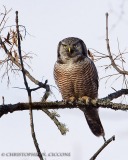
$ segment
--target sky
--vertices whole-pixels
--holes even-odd
[[[44,82],[47,78],[52,91],[48,101],[52,101],[61,100],[61,96],[58,90],[52,86],[56,86],[53,77],[53,69],[57,56],[57,45],[61,39],[72,36],[81,38],[86,43],[87,47],[92,51],[91,48],[107,54],[105,38],[105,13],[109,12],[109,35],[111,48],[112,52],[116,54],[118,51],[118,47],[117,38],[119,41],[121,51],[127,50],[128,46],[128,15],[128,0],[103,0],[67,0],[63,1],[57,0],[35,0],[37,1],[23,0],[22,1],[16,0],[0,0],[0,11],[3,11],[3,4],[8,9],[13,8],[9,15],[7,25],[15,25],[15,11],[19,11],[19,23],[25,26],[28,33],[22,43],[22,49],[27,53],[33,53],[33,59],[29,62],[28,62],[31,67],[29,71],[37,80]],[[50,153],[67,153],[71,156],[44,156],[48,160],[78,160],[76,159],[84,160],[88,160],[98,149],[103,143],[103,139],[95,137],[91,132],[81,111],[77,109],[66,109],[57,111],[60,115],[59,121],[65,123],[69,130],[65,136],[61,135],[57,128],[47,115],[41,111],[34,111],[34,125],[37,138],[41,151],[47,155]],[[8,156],[8,153],[36,153],[31,134],[29,118],[29,111],[23,111],[8,114],[3,116],[0,120],[0,159],[5,160],[9,159],[14,160],[37,160],[39,157],[19,156],[20,157],[12,156]],[[128,112],[115,111],[108,109],[100,109],[99,110],[100,117],[105,130],[106,138],[107,139],[114,135],[116,136],[116,140],[103,150],[101,154],[97,158],[97,160],[105,159],[106,160],[110,159],[117,160],[121,159],[126,160],[128,159],[128,154],[127,150],[128,146],[128,126],[127,128],[128,118]],[[5,77],[0,84],[0,97],[4,96],[6,104],[12,104],[20,102],[27,102],[28,100],[26,91],[14,88],[15,87],[19,87],[23,88],[24,85],[21,73],[19,76],[10,75],[11,83],[9,87],[7,85],[7,80]],[[113,91],[112,87],[119,91],[122,87],[122,80],[121,78],[116,81],[110,79],[107,85],[105,80],[100,81],[99,94],[99,98],[105,97]],[[115,73],[116,72],[112,69],[107,72],[99,66],[110,63],[106,59],[96,63],[95,62],[100,78],[106,75]],[[34,101],[40,101],[45,90],[40,90],[33,93],[32,97]],[[34,83],[29,82],[31,87],[35,87]],[[3,58],[4,56],[0,54],[0,58]],[[2,152],[7,155],[2,156]],[[2,103],[2,98],[0,102]]]

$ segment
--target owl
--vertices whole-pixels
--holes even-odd
[[[92,98],[93,99],[97,99],[98,95],[98,75],[97,70],[93,62],[88,56],[88,52],[85,44],[81,39],[73,37],[68,37],[70,38],[66,38],[59,42],[58,46],[57,59],[57,60],[54,66],[54,75],[55,81],[59,89],[61,94],[64,101],[71,101],[84,100],[86,101],[88,97]],[[85,117],[90,128],[94,135],[99,136],[103,136],[103,138],[105,134],[100,120],[98,112],[98,109],[93,107],[94,106],[88,106],[83,110],[84,112]]]

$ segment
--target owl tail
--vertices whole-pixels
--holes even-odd
[[[89,126],[89,127],[95,136],[103,136],[103,137],[105,141],[105,136],[104,138],[105,135],[104,130],[99,117],[98,110],[99,109],[89,106],[84,110],[84,114],[86,118],[87,122]]]

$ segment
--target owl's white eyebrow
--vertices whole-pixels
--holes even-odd
[[[63,46],[68,46],[66,44],[62,43]]]

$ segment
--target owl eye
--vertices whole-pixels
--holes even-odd
[[[76,48],[79,46],[76,44],[74,44],[73,47]]]
[[[66,49],[67,47],[67,45],[63,45],[63,48]]]

